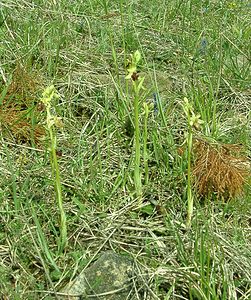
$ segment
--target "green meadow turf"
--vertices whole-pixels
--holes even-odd
[[[2,0],[0,4],[0,136],[0,299],[55,299],[58,292],[103,251],[110,250],[134,257],[139,281],[134,287],[135,299],[207,299],[214,300],[251,299],[251,225],[250,178],[242,195],[224,202],[213,195],[200,200],[193,188],[194,208],[190,230],[186,228],[187,206],[187,156],[181,154],[189,131],[186,116],[182,107],[186,96],[202,121],[200,134],[220,143],[242,144],[246,150],[246,155],[250,155],[251,67],[251,9],[249,1],[148,1],[99,1],[95,0],[83,1],[23,1]],[[53,106],[53,113],[63,119],[64,129],[55,129],[62,195],[67,227],[67,246],[62,253],[57,250],[60,237],[60,215],[56,198],[54,174],[51,168],[48,135],[38,144],[32,134],[25,140],[9,128],[9,124],[3,116],[4,106],[14,98],[21,111],[23,102],[29,94],[29,106],[23,118],[33,129],[36,124],[45,125],[46,116],[43,108],[38,114],[36,109],[45,88],[53,84],[60,96]],[[125,79],[130,58],[137,49],[143,56],[138,66],[139,75],[145,78],[138,102],[140,138],[140,173],[142,185],[141,200],[135,190],[134,100],[135,94],[131,80]],[[14,80],[19,87],[12,95],[8,94]],[[32,91],[29,86],[32,79],[38,83]],[[146,119],[145,105],[149,106],[149,114]],[[18,66],[21,71],[18,79],[15,73]],[[22,81],[22,72],[29,75]]]

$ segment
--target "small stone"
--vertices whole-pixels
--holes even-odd
[[[132,277],[134,273],[134,267],[133,260],[127,257],[109,251],[104,253],[101,257],[88,268],[81,273],[75,280],[67,285],[63,290],[66,295],[61,299],[76,300],[85,300],[89,299],[96,300],[127,300],[132,288]],[[129,299],[132,299],[131,295]]]

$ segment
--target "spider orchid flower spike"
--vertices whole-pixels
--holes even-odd
[[[131,56],[128,64],[127,71],[128,73],[125,79],[132,81],[133,87],[133,100],[134,122],[134,126],[135,130],[134,135],[134,145],[135,149],[134,166],[134,179],[135,191],[140,203],[142,199],[142,190],[141,173],[142,175],[140,164],[141,157],[141,153],[140,136],[141,138],[139,121],[140,117],[140,110],[142,109],[141,104],[143,102],[141,98],[141,92],[140,94],[141,89],[144,89],[143,85],[144,77],[140,77],[137,71],[138,65],[141,59],[141,54],[137,49]]]
[[[56,197],[58,205],[60,216],[60,236],[58,240],[58,252],[61,254],[67,245],[67,231],[66,216],[63,205],[63,201],[61,185],[60,172],[58,163],[57,158],[56,150],[57,140],[55,127],[58,128],[63,128],[63,123],[61,118],[56,116],[53,112],[53,100],[60,98],[54,86],[52,85],[47,87],[42,94],[41,102],[45,105],[47,114],[46,123],[50,139],[50,146],[49,150],[51,155],[51,169],[52,177],[54,181]]]
[[[188,133],[187,138],[187,204],[188,202],[187,211],[187,221],[186,225],[188,229],[191,227],[192,216],[193,212],[193,197],[194,199],[192,188],[192,179],[191,160],[193,144],[193,129],[194,127],[197,131],[199,129],[201,124],[203,124],[203,122],[200,118],[200,114],[195,114],[194,111],[192,104],[189,101],[185,96],[184,101],[182,106],[186,116],[188,129],[187,130]]]

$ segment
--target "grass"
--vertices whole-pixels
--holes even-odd
[[[188,129],[215,150],[220,145],[240,145],[245,162],[250,171],[250,120],[250,56],[250,3],[246,1],[108,1],[20,1],[2,1],[0,5],[1,73],[0,90],[0,172],[0,296],[4,299],[49,299],[102,252],[109,249],[134,257],[139,273],[135,299],[251,299],[250,177],[234,198],[222,200],[212,186],[209,193],[200,198],[195,186],[189,187],[188,170],[193,176],[199,172],[192,164],[197,160],[191,152],[191,171],[188,165],[186,147]],[[53,84],[60,96],[53,113],[63,118],[64,130],[57,132],[57,157],[61,178],[62,200],[67,222],[67,248],[59,254],[57,244],[61,231],[59,214],[56,201],[45,127],[46,113],[40,102],[44,89]],[[137,69],[144,79],[145,90],[141,90],[138,100],[138,113],[141,184],[141,204],[135,194],[134,93],[131,80],[126,80],[128,59],[138,49],[142,57]],[[187,117],[181,107],[186,96],[198,116],[203,120],[200,129],[188,128]],[[190,229],[186,229],[187,211],[187,187],[192,189],[194,203]],[[202,155],[196,158],[206,168],[206,158]],[[210,184],[204,176],[204,184]]]

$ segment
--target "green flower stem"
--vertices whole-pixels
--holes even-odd
[[[191,160],[192,146],[192,142],[193,136],[192,129],[190,123],[190,116],[188,113],[188,127],[189,125],[188,137],[187,144],[188,142],[187,155],[187,199],[188,203],[187,220],[187,224],[186,222],[187,228],[190,228],[193,211],[193,196],[192,192],[191,175]]]
[[[149,181],[148,161],[147,143],[148,125],[149,108],[147,104],[148,103],[144,103],[144,126],[143,143],[143,155],[144,161],[145,179],[144,184],[147,185]]]
[[[142,184],[141,180],[140,163],[140,137],[139,118],[139,95],[137,85],[134,81],[134,89],[135,93],[134,100],[134,115],[135,135],[135,160],[134,173],[135,187],[137,196],[139,196],[139,198],[142,194]]]
[[[58,204],[60,215],[60,240],[58,245],[58,249],[59,253],[62,253],[65,248],[67,244],[67,234],[66,215],[63,206],[62,191],[61,186],[60,173],[57,159],[56,150],[56,137],[54,133],[54,131],[52,127],[50,127],[49,130],[50,137],[51,143],[51,150],[50,148],[51,154],[52,174],[54,175],[56,196]]]

